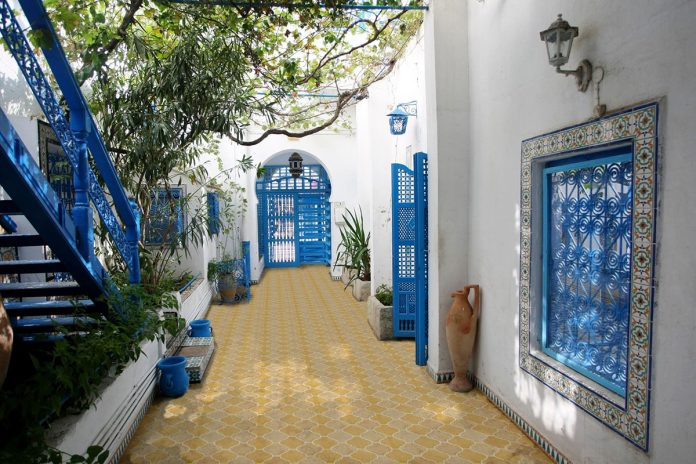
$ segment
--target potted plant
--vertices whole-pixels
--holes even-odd
[[[343,217],[344,225],[340,227],[341,241],[338,246],[336,260],[334,266],[342,266],[348,273],[348,281],[345,285],[345,289],[353,283],[353,296],[359,301],[365,301],[369,295],[370,289],[371,271],[370,252],[369,243],[371,234],[365,232],[362,210],[358,213],[349,210]]]
[[[368,298],[368,322],[373,332],[378,340],[388,340],[393,338],[393,293],[392,288],[382,283],[376,290],[375,295]]]
[[[237,279],[234,270],[234,260],[224,259],[220,261],[210,261],[208,264],[208,280],[213,284],[215,292],[219,294],[223,303],[234,303],[237,289]]]

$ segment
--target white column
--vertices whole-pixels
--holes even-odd
[[[450,292],[463,287],[467,283],[468,207],[469,124],[467,111],[469,103],[468,88],[467,17],[467,2],[459,0],[439,0],[432,3],[425,19],[425,36],[427,119],[428,123],[427,140],[427,151],[429,155],[429,347],[428,369],[435,373],[452,372],[452,367],[445,336],[444,326],[448,309],[451,303]]]

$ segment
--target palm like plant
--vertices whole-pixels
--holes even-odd
[[[343,214],[344,224],[340,229],[341,237],[341,241],[338,246],[336,260],[334,266],[342,266],[350,271],[350,279],[346,287],[358,279],[365,281],[369,281],[371,277],[370,251],[369,244],[371,234],[365,231],[362,211],[360,207],[359,213],[348,210],[347,215]]]

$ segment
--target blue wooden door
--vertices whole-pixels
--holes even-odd
[[[296,178],[291,176],[287,166],[276,166],[272,165],[267,167],[263,178],[258,181],[256,186],[259,203],[258,221],[260,254],[265,256],[266,267],[286,267],[304,264],[330,264],[331,254],[331,241],[330,202],[331,186],[324,168],[317,165],[304,165],[302,175]]]
[[[414,171],[401,164],[392,164],[392,200],[393,214],[392,219],[393,292],[393,331],[395,337],[414,337],[416,341],[416,364],[425,365],[427,361],[428,299],[428,247],[427,190],[428,166],[426,153],[419,152],[414,155]]]
[[[403,164],[392,164],[392,253],[393,267],[392,271],[393,287],[393,333],[395,337],[415,337],[416,299],[416,224],[414,178],[413,171]]]

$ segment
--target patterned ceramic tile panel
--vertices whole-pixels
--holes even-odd
[[[520,342],[520,367],[577,405],[643,450],[648,450],[651,332],[654,279],[655,231],[657,184],[658,134],[658,103],[651,103],[596,121],[527,140],[522,143],[521,184]],[[530,285],[538,285],[531,281],[532,233],[532,185],[541,181],[533,177],[533,164],[566,152],[580,152],[600,146],[626,141],[633,143],[633,164],[634,168],[633,187],[634,195],[632,229],[631,299],[629,329],[629,349],[627,391],[625,401],[616,401],[590,382],[581,383],[564,374],[530,352],[530,340],[537,334],[530,334],[530,318],[539,313],[535,308],[531,308]]]
[[[185,396],[175,399],[157,398],[141,423],[122,461],[126,463],[251,463],[255,462],[302,463],[344,462],[349,463],[548,463],[549,458],[478,390],[467,395],[452,393],[445,385],[435,385],[425,370],[413,364],[414,343],[410,341],[377,342],[366,321],[366,304],[356,302],[340,282],[332,281],[324,266],[307,266],[297,269],[268,269],[252,300],[237,306],[213,306],[207,316],[214,330],[217,349],[202,384],[193,384]]]

